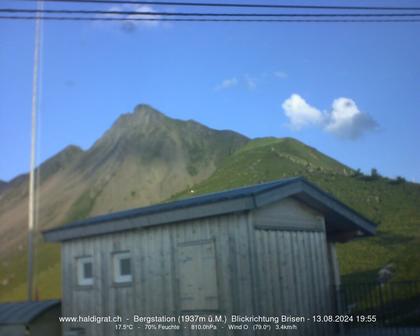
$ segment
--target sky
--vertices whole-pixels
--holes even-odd
[[[43,22],[42,37],[38,146],[38,164],[71,144],[87,149],[106,131],[121,114],[131,112],[138,103],[149,104],[170,117],[186,120],[192,119],[215,129],[231,129],[252,138],[269,136],[280,137],[293,137],[350,166],[368,173],[374,167],[383,175],[391,177],[402,176],[411,181],[420,181],[420,42],[420,23],[177,23]],[[34,21],[0,21],[0,180],[8,181],[29,169],[31,106],[34,42]],[[180,10],[172,7],[134,7],[118,5],[61,4],[45,4],[46,8],[69,8],[168,11]],[[350,1],[350,5],[415,5],[416,1]],[[0,7],[29,8],[31,4],[3,0]],[[192,11],[206,11],[201,7]]]

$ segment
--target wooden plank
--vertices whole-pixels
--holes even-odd
[[[320,277],[320,273],[318,265],[318,258],[319,252],[317,248],[317,236],[322,233],[312,233],[310,236],[310,249],[311,251],[310,260],[313,283],[313,304],[312,311],[311,315],[317,315],[319,312],[319,308],[321,300],[321,292],[320,294],[321,289],[320,284],[321,280]],[[314,334],[318,336],[322,336],[322,331],[320,326],[312,322],[312,327],[314,331]]]
[[[230,224],[231,216],[227,216],[225,217],[219,217],[209,218],[209,228],[210,236],[215,238],[215,248],[216,256],[215,263],[217,278],[216,276],[218,295],[218,312],[226,312],[231,311],[232,307],[231,305],[230,286],[230,275],[228,271],[228,243],[227,232],[225,232],[226,227]]]
[[[285,247],[284,260],[284,268],[286,271],[285,291],[286,293],[285,297],[287,304],[287,313],[291,314],[295,314],[297,310],[297,306],[295,290],[294,268],[293,264],[292,243],[292,236],[291,232],[284,232],[284,240],[283,242]]]
[[[282,299],[281,294],[281,276],[279,264],[278,247],[279,240],[278,236],[279,236],[278,232],[272,232],[269,236],[269,251],[271,258],[271,269],[272,269],[271,273],[272,293],[273,300],[272,305],[273,316],[278,316],[281,312],[280,304]]]
[[[322,314],[331,314],[332,312],[330,302],[331,288],[330,277],[327,258],[328,258],[326,249],[327,245],[326,238],[323,234],[323,236],[319,236],[320,246],[320,261],[322,282],[321,283],[322,292],[323,304]],[[329,335],[332,331],[332,328],[327,324],[324,325],[324,333]]]
[[[248,244],[249,248],[248,250],[249,254],[248,257],[250,261],[252,291],[251,291],[253,303],[253,312],[255,315],[258,311],[259,303],[258,305],[259,285],[257,274],[257,257],[255,244],[254,225],[254,221],[253,214],[250,210],[247,215],[247,228]]]
[[[300,232],[296,234],[298,239],[297,241],[299,254],[299,262],[301,266],[300,271],[297,275],[301,280],[301,287],[300,287],[302,307],[298,314],[301,316],[310,316],[311,311],[310,308],[310,302],[313,291],[311,284],[309,280],[310,276],[310,271],[308,259],[308,253],[309,247],[306,243],[306,237],[312,232]],[[300,327],[304,335],[311,335],[311,330],[308,323],[303,323]]]
[[[247,214],[241,214],[236,225],[236,237],[235,241],[236,245],[236,258],[239,281],[238,282],[238,294],[235,298],[238,308],[236,312],[246,315],[252,314],[252,306],[253,302],[252,297],[252,287],[251,262],[249,256],[249,244],[247,222]]]
[[[285,250],[284,237],[284,233],[277,231],[275,234],[277,244],[276,245],[276,252],[278,272],[279,280],[277,289],[278,291],[277,306],[277,310],[279,315],[286,313],[286,305],[287,293],[285,288],[287,279],[286,274],[287,271],[284,266],[285,260],[284,261]]]
[[[266,288],[268,296],[267,305],[267,310],[270,316],[275,316],[276,314],[275,308],[276,292],[273,285],[277,282],[276,278],[278,277],[278,271],[276,267],[276,263],[274,262],[273,247],[275,248],[275,232],[264,232],[264,236],[265,252],[266,257],[265,261],[267,272],[267,288]]]
[[[304,309],[304,300],[302,290],[303,288],[302,275],[304,271],[300,256],[301,254],[299,245],[299,241],[300,233],[296,232],[291,232],[292,240],[293,268],[293,272],[295,284],[295,299],[297,304],[296,307],[297,308],[295,313],[298,317]],[[298,329],[298,335],[304,335],[304,331],[303,327]]]
[[[236,244],[235,233],[239,232],[238,227],[233,223],[227,227],[228,235],[228,256],[227,254],[228,262],[228,270],[231,274],[229,286],[230,287],[231,309],[231,313],[240,311],[240,302],[241,293],[240,270],[238,260],[240,258],[238,249]],[[235,219],[235,224],[238,219]]]

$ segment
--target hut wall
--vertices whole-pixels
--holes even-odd
[[[329,259],[329,248],[326,238],[324,218],[321,214],[293,199],[289,198],[281,202],[253,211],[250,215],[254,224],[253,241],[255,278],[256,283],[254,296],[258,298],[255,310],[264,315],[271,316],[284,315],[309,318],[305,323],[285,323],[289,325],[297,325],[296,335],[325,335],[331,333],[330,327],[325,324],[312,323],[312,317],[316,315],[327,315],[332,313],[333,305],[332,277]]]
[[[210,313],[251,315],[260,314],[277,316],[283,314],[302,315],[329,312],[331,308],[331,277],[328,260],[324,220],[320,214],[292,199],[285,199],[277,204],[261,208],[256,211],[238,213],[167,225],[156,226],[143,229],[68,241],[64,242],[62,250],[63,316],[120,315],[124,323],[135,314],[140,316],[175,315],[182,313],[206,314]],[[116,284],[113,280],[112,254],[121,251],[131,252],[133,280],[130,284]],[[144,335],[143,329],[115,331],[114,324],[69,323],[63,326],[67,331],[72,327],[84,327],[87,335]],[[93,256],[93,286],[77,286],[76,257]],[[328,333],[302,329],[298,332],[303,335],[325,335]],[[227,330],[220,329],[215,334],[225,335]],[[154,333],[158,335],[163,332],[158,330]],[[169,335],[179,333],[164,332]]]
[[[26,332],[25,330],[25,326],[23,325],[0,325],[0,336],[24,336]]]
[[[248,215],[244,213],[202,219],[183,223],[158,226],[145,229],[64,242],[62,251],[63,283],[63,316],[110,315],[121,315],[124,320],[133,316],[175,315],[182,312],[206,313],[210,312],[229,313],[235,311],[245,313],[252,313],[252,300],[251,287],[248,239]],[[130,284],[114,284],[113,279],[112,254],[119,251],[131,251],[133,280]],[[94,286],[77,286],[76,257],[93,256]],[[88,335],[115,335],[114,328],[109,324],[94,325],[90,324],[65,324],[66,331],[73,327],[85,327]],[[142,330],[120,332],[119,335],[141,335]],[[186,290],[195,282],[203,286],[193,286],[190,301]]]
[[[61,309],[60,305],[50,309],[46,312],[42,314],[33,321],[31,322],[30,327],[30,336],[46,336],[44,335],[53,336],[60,336],[62,332],[61,325],[58,319],[59,316],[61,316]]]

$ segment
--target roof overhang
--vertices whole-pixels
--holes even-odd
[[[375,234],[376,225],[328,193],[302,178],[294,178],[283,180],[201,196],[189,199],[148,207],[119,212],[89,219],[42,232],[47,241],[56,242],[149,227],[197,219],[206,217],[222,215],[256,209],[288,197],[292,197],[321,212],[326,220],[327,234],[333,237],[343,237],[347,240],[356,235],[368,236]]]
[[[0,304],[0,325],[25,325],[31,322],[39,316],[44,313],[56,307],[59,307],[61,303],[59,300],[47,300],[43,301],[29,301],[10,303],[4,303]]]

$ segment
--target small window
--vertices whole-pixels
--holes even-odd
[[[64,334],[64,336],[82,336],[86,335],[85,329],[80,327],[71,327],[69,331],[65,331]]]
[[[131,257],[131,256],[129,252],[118,252],[113,255],[114,282],[118,283],[122,283],[131,282],[132,280]]]
[[[93,285],[93,264],[92,257],[82,257],[77,259],[77,273],[78,285],[85,286]]]

